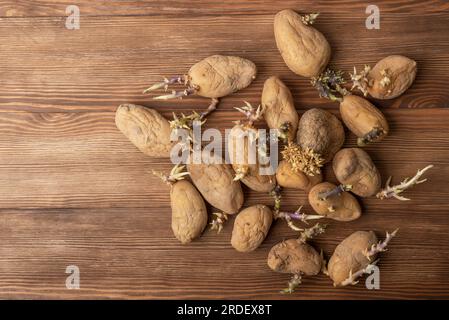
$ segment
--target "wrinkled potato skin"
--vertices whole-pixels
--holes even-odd
[[[301,148],[309,148],[322,156],[324,160],[324,163],[331,161],[334,155],[343,145],[345,138],[344,129],[339,119],[332,114],[322,109],[314,108],[305,112],[300,119],[297,134],[297,141]]]
[[[367,197],[375,195],[381,189],[381,177],[379,172],[367,152],[359,148],[346,148],[339,151],[335,156],[333,160],[333,168],[336,178],[340,183],[352,185],[351,192],[362,197]]]
[[[314,186],[322,181],[322,174],[311,176],[309,176],[300,171],[296,172],[292,169],[290,164],[287,161],[283,160],[279,164],[276,174],[276,178],[277,182],[281,187],[288,188],[298,189],[308,191]]]
[[[170,140],[171,131],[169,122],[155,110],[138,105],[128,104],[122,104],[117,109],[115,117],[115,122],[117,127],[140,151],[149,156],[156,157],[169,157],[173,144]]]
[[[265,81],[262,94],[261,102],[264,109],[264,118],[267,124],[270,129],[278,129],[285,123],[290,123],[289,140],[293,140],[296,135],[299,117],[295,108],[292,95],[290,91],[278,77],[272,76]]]
[[[249,252],[254,250],[259,247],[267,235],[272,223],[273,215],[271,210],[267,206],[261,205],[255,205],[242,210],[237,216],[234,223],[234,227],[232,233],[231,244],[238,252]]]
[[[267,261],[269,268],[277,272],[284,273],[297,274],[302,273],[308,276],[317,275],[321,270],[322,264],[322,260],[320,255],[313,247],[306,243],[302,243],[295,239],[289,239],[276,245],[270,250]]]
[[[235,125],[230,131],[228,139],[228,150],[233,153],[229,155],[232,162],[232,167],[236,172],[240,169],[247,169],[247,175],[240,180],[243,183],[251,189],[258,192],[269,192],[276,186],[276,179],[275,175],[262,175],[259,171],[260,167],[259,166],[258,159],[256,159],[257,164],[249,164],[248,150],[249,148],[249,140],[248,136],[244,136],[242,145],[239,145],[237,142],[241,133],[251,130],[242,125]],[[237,162],[241,159],[242,163]]]
[[[185,244],[200,236],[207,224],[208,218],[206,206],[202,197],[195,187],[189,182],[184,180],[173,183],[170,194],[172,213],[172,229],[175,236],[181,243]]]
[[[235,124],[229,132],[228,141],[228,150],[230,159],[233,167],[237,172],[239,168],[246,169],[248,166],[250,161],[256,159],[250,159],[248,154],[248,150],[250,147],[250,143],[249,134],[256,134],[256,129],[252,128],[242,124]]]
[[[356,198],[348,192],[342,192],[340,196],[333,196],[329,197],[325,200],[321,200],[319,196],[321,192],[327,192],[335,188],[336,185],[327,182],[323,182],[313,187],[310,191],[308,196],[309,202],[315,212],[328,218],[338,221],[352,221],[358,219],[361,215],[361,208]],[[332,206],[334,208],[335,212],[330,212],[328,208]]]
[[[288,9],[277,13],[274,19],[274,31],[276,43],[282,57],[289,68],[295,73],[308,78],[318,76],[326,67],[329,61],[331,54],[331,49],[329,44],[323,34],[313,27],[305,25],[298,14],[292,10]]]
[[[212,158],[208,158],[203,155],[203,160],[201,164],[194,164],[190,163],[187,165],[187,169],[194,184],[207,202],[216,208],[228,214],[233,214],[237,213],[243,204],[244,200],[243,192],[239,181],[233,181],[234,177],[234,173],[231,166],[218,157]],[[221,164],[216,164],[211,160],[221,161]],[[205,163],[205,160],[209,160],[211,163]]]
[[[379,99],[392,99],[397,97],[404,93],[413,83],[417,72],[417,63],[414,61],[404,56],[396,55],[391,55],[379,61],[368,74],[368,78],[372,85],[368,87],[368,93],[373,97]],[[381,84],[382,77],[381,72],[383,70],[387,70],[391,83],[387,86],[383,87]]]
[[[223,97],[247,87],[256,77],[257,69],[254,63],[246,59],[234,56],[213,55],[200,61],[191,67],[188,73],[189,82],[193,87],[197,89],[196,94],[204,97],[215,98]]]
[[[354,273],[361,269],[366,267],[370,262],[363,254],[364,250],[371,248],[372,245],[377,243],[378,240],[374,232],[370,231],[369,232],[363,231],[357,231],[342,241],[336,248],[328,264],[328,270],[330,278],[333,280],[335,285],[339,285],[348,278],[351,270]],[[371,261],[374,261],[377,257],[373,256]]]
[[[270,192],[276,185],[276,179],[275,175],[263,175],[259,173],[259,165],[249,165],[248,167],[249,169],[248,174],[240,180],[249,188],[257,192]]]
[[[375,128],[383,129],[384,134],[379,136],[375,141],[379,141],[388,135],[389,129],[388,123],[382,112],[367,100],[361,97],[354,95],[346,95],[340,105],[340,113],[343,121],[350,131],[354,133],[357,137],[361,138],[363,137]]]

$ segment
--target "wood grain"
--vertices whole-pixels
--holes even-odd
[[[447,220],[444,216],[448,209],[433,210],[429,216],[417,215],[413,219],[403,219],[411,213],[403,208],[387,214],[378,208],[372,210],[360,220],[352,223],[332,224],[326,236],[314,242],[329,255],[338,242],[355,229],[375,228],[380,231],[388,223],[391,228],[401,225],[401,233],[381,262],[381,290],[374,293],[360,286],[336,290],[325,276],[307,279],[299,293],[291,296],[279,296],[276,291],[284,286],[289,276],[273,274],[265,264],[266,254],[271,246],[283,239],[295,235],[281,223],[277,223],[260,249],[250,254],[239,254],[229,247],[231,224],[218,236],[208,231],[199,241],[187,246],[182,246],[173,238],[169,229],[170,218],[166,208],[149,208],[80,210],[55,209],[35,210],[1,210],[0,218],[7,219],[1,237],[0,277],[3,297],[51,298],[93,298],[101,296],[112,298],[211,298],[336,298],[414,298],[418,287],[420,298],[434,298],[447,296],[446,276],[447,268],[445,258],[449,253],[443,239],[447,239]],[[77,264],[81,271],[81,290],[64,289],[65,265]],[[425,206],[418,205],[416,212],[425,211]],[[426,225],[427,229],[424,236],[421,225]],[[442,242],[434,242],[434,238],[439,238]]]
[[[66,30],[64,17],[20,18],[0,19],[0,40],[3,56],[0,62],[3,80],[0,89],[0,111],[113,111],[118,104],[131,101],[173,108],[173,102],[163,103],[151,101],[151,96],[142,95],[142,89],[166,76],[185,73],[193,63],[211,54],[237,54],[252,60],[258,65],[259,75],[251,87],[225,99],[231,106],[240,103],[244,99],[258,103],[264,80],[272,74],[279,75],[292,90],[299,106],[306,107],[313,105],[329,108],[333,105],[319,98],[307,79],[298,77],[288,70],[275,47],[272,25],[273,14],[244,16],[184,16],[174,19],[156,16],[84,17],[80,31]],[[350,13],[344,16],[323,15],[317,26],[326,36],[334,48],[331,65],[351,73],[354,65],[373,64],[385,56],[385,52],[392,54],[405,54],[418,61],[418,79],[406,95],[394,100],[375,102],[383,107],[406,108],[429,107],[448,107],[449,94],[446,88],[449,80],[449,45],[445,26],[449,26],[449,16],[440,14],[413,17],[413,23],[409,23],[409,17],[395,14],[387,15],[382,20],[381,30],[366,30],[364,25],[365,13],[361,10],[357,15]],[[200,104],[208,104],[199,98],[188,98],[176,105],[195,108]],[[203,39],[211,37],[217,39],[212,43]],[[354,27],[348,32],[346,24]]]
[[[75,2],[87,16],[126,16],[149,15],[168,15],[178,17],[184,15],[249,15],[272,14],[282,8],[291,8],[299,11],[312,12],[328,12],[335,15],[340,14],[347,15],[351,12],[364,12],[367,5],[361,1],[353,0],[343,0],[335,1],[331,4],[327,1],[315,1],[307,0],[299,2],[294,0],[271,1],[265,0],[254,0],[250,2],[234,0],[192,0],[188,2],[180,0],[165,1],[161,0],[141,0],[137,1],[127,0],[102,0],[93,2],[89,0],[79,0]],[[70,0],[7,0],[0,3],[0,17],[27,17],[50,16],[66,16],[66,6],[75,4]],[[449,4],[444,0],[421,1],[417,0],[398,0],[394,1],[378,1],[377,4],[383,12],[411,16],[433,15],[441,13],[449,8]]]
[[[76,1],[81,10],[81,30],[65,30],[65,9],[72,1],[0,1],[0,298],[122,298],[373,299],[387,298],[424,299],[449,298],[449,233],[449,192],[446,186],[449,176],[449,42],[449,3],[445,1],[376,1],[381,11],[381,30],[366,30],[364,26],[366,3],[351,0],[327,1],[193,1]],[[167,159],[147,157],[138,151],[114,126],[114,111],[120,103],[136,103],[155,108],[169,118],[172,111],[185,112],[206,108],[208,101],[198,97],[158,103],[141,94],[142,89],[163,76],[183,73],[199,59],[214,53],[239,55],[253,60],[259,68],[258,77],[250,87],[222,100],[218,111],[209,117],[206,127],[217,128],[223,132],[240,116],[232,109],[246,100],[258,104],[264,80],[272,74],[279,75],[291,89],[300,115],[311,106],[325,108],[338,115],[337,104],[318,98],[307,79],[296,77],[285,66],[275,46],[272,29],[273,15],[282,7],[321,12],[317,25],[333,46],[332,65],[350,72],[353,65],[372,64],[387,54],[405,54],[418,61],[418,76],[412,88],[399,98],[391,101],[372,101],[382,108],[391,125],[391,135],[381,143],[367,147],[384,180],[392,174],[396,182],[430,163],[436,165],[428,174],[429,181],[410,190],[411,201],[363,199],[363,218],[349,223],[329,222],[328,231],[312,243],[329,257],[339,242],[355,230],[375,230],[381,238],[384,230],[401,229],[381,261],[381,290],[366,290],[363,285],[340,289],[333,288],[329,279],[323,276],[306,279],[298,294],[287,296],[277,294],[289,277],[271,272],[266,265],[266,256],[272,245],[295,235],[283,222],[277,221],[261,248],[250,254],[238,254],[229,244],[233,221],[227,224],[220,236],[208,231],[200,240],[186,246],[180,245],[171,233],[168,188],[150,173],[152,169],[166,171],[171,167]],[[301,203],[307,212],[312,212],[304,192],[284,190],[283,207],[293,211]],[[81,290],[67,290],[65,268],[73,263],[81,269]],[[269,196],[245,190],[246,205],[273,203]],[[355,137],[348,132],[345,146],[355,146]],[[330,167],[325,170],[326,180],[336,182]]]
[[[3,159],[0,169],[0,208],[25,207],[48,208],[75,207],[152,207],[154,200],[168,205],[168,189],[152,175],[151,170],[169,171],[171,166],[168,159],[156,158],[152,159],[139,152],[115,127],[113,113],[88,112],[80,113],[0,113],[0,151]],[[399,179],[408,175],[431,161],[443,175],[429,173],[432,180],[437,185],[443,184],[449,172],[447,165],[449,160],[449,142],[448,138],[449,124],[449,109],[392,109],[385,111],[391,125],[391,135],[382,144],[371,146],[367,149],[382,171],[384,178],[393,174]],[[218,111],[209,118],[207,126],[221,129],[230,128],[233,120],[240,118],[237,112]],[[440,197],[433,200],[435,205],[445,204],[449,195],[449,190],[418,186],[414,193],[414,199],[426,200],[429,192],[437,193]],[[251,197],[254,202],[270,199],[267,195],[254,193]],[[348,133],[348,140],[346,146],[355,146],[355,137]],[[424,125],[420,119],[425,116],[429,125]],[[329,180],[333,178],[331,170],[328,171]],[[419,124],[420,130],[415,129]],[[428,159],[431,151],[432,158]]]

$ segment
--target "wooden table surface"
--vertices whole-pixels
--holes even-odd
[[[300,299],[449,298],[449,1],[376,1],[381,13],[381,30],[365,29],[366,6],[372,2],[347,0],[335,1],[169,1],[7,0],[0,3],[0,298],[249,298]],[[296,235],[281,221],[275,223],[263,245],[253,253],[240,254],[230,246],[231,220],[219,236],[207,230],[203,237],[189,245],[182,245],[173,237],[170,226],[169,190],[150,171],[171,169],[168,159],[151,158],[140,153],[114,126],[114,111],[120,103],[135,103],[155,108],[168,117],[172,111],[183,112],[205,108],[209,101],[196,97],[179,101],[157,102],[141,94],[144,88],[164,76],[182,74],[196,61],[213,54],[239,55],[255,62],[260,73],[250,87],[222,100],[218,111],[209,118],[207,127],[229,128],[239,116],[233,107],[242,105],[242,99],[258,104],[264,80],[271,75],[279,75],[291,89],[299,114],[311,107],[325,108],[338,115],[338,105],[318,97],[305,78],[298,77],[285,66],[275,46],[272,23],[274,14],[282,8],[291,8],[302,12],[321,11],[316,27],[326,35],[333,49],[331,65],[349,72],[354,65],[372,64],[389,54],[405,54],[419,63],[415,84],[400,98],[389,101],[373,101],[386,114],[391,126],[391,135],[382,142],[367,148],[384,179],[393,174],[396,182],[430,163],[436,167],[427,174],[429,181],[407,192],[413,201],[363,199],[364,214],[359,220],[348,223],[329,222],[328,232],[312,242],[329,256],[340,241],[356,230],[375,230],[381,238],[385,230],[400,229],[388,252],[381,256],[381,290],[366,290],[363,282],[353,287],[336,289],[326,276],[307,278],[299,291],[292,295],[278,294],[290,277],[271,272],[266,265],[266,254],[275,243]],[[77,4],[82,12],[80,30],[65,29],[66,6]],[[300,203],[311,214],[304,192],[288,190],[284,194],[285,209],[295,209]],[[65,285],[67,265],[76,265],[80,268],[81,289],[68,290]],[[273,203],[269,196],[245,190],[246,205]],[[347,133],[346,146],[355,146],[354,135]],[[336,181],[327,167],[325,180]]]

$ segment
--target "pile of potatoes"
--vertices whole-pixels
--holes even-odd
[[[364,213],[359,199],[376,196],[381,189],[381,176],[370,156],[362,147],[371,143],[378,143],[389,135],[388,121],[381,111],[364,97],[368,95],[376,99],[392,99],[404,93],[412,84],[416,74],[416,62],[404,56],[393,55],[382,59],[372,69],[367,68],[360,74],[350,75],[355,85],[339,99],[339,115],[319,108],[311,108],[299,115],[289,88],[276,75],[266,79],[261,94],[262,117],[269,129],[278,129],[279,139],[286,143],[275,175],[263,176],[259,174],[258,165],[231,165],[211,156],[199,164],[188,163],[185,172],[178,166],[168,175],[161,178],[170,185],[173,235],[182,243],[188,243],[202,235],[210,218],[206,203],[220,211],[220,223],[224,223],[229,215],[236,215],[230,243],[238,252],[252,252],[262,244],[279,213],[279,205],[272,208],[264,205],[244,206],[244,195],[242,184],[254,191],[268,193],[276,188],[296,189],[308,193],[308,202],[318,218],[344,223],[361,218]],[[303,276],[312,276],[324,272],[329,275],[335,286],[346,285],[353,274],[364,270],[384,248],[390,239],[391,233],[384,242],[379,242],[374,231],[356,231],[338,244],[327,265],[322,255],[302,235],[275,245],[269,252],[267,260],[268,267],[276,272],[292,274],[297,284]],[[331,55],[331,48],[324,35],[311,25],[315,16],[302,16],[292,10],[282,10],[274,16],[274,33],[277,47],[288,68],[298,76],[317,79],[327,68]],[[182,92],[173,92],[171,98],[195,94],[209,98],[222,98],[250,85],[257,73],[256,65],[245,58],[217,55],[206,58],[193,65],[186,76],[168,79],[151,87],[149,91],[175,84],[183,84],[188,87]],[[139,150],[151,157],[168,157],[174,143],[169,140],[173,124],[155,110],[141,106],[126,104],[117,109],[115,121],[118,128]],[[357,146],[343,147],[345,140],[345,125],[357,138]],[[252,121],[248,124],[237,123],[232,129],[229,142],[233,144],[234,130],[255,130]],[[321,168],[327,164],[331,166],[338,182],[326,181]],[[364,96],[352,94],[353,88],[359,88]],[[246,152],[246,141],[242,149],[234,152]],[[284,212],[284,216],[299,217]]]

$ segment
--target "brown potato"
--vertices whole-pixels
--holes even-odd
[[[352,186],[351,192],[362,197],[367,197],[375,195],[380,190],[381,184],[381,175],[368,154],[363,149],[357,148],[346,148],[339,151],[335,156],[333,160],[333,170],[338,181],[343,184]]]
[[[241,182],[243,183],[251,189],[258,192],[269,192],[275,187],[276,183],[275,175],[262,175],[259,170],[260,168],[257,151],[254,155],[255,159],[252,159],[248,154],[250,137],[246,134],[255,129],[237,123],[230,131],[228,139],[228,149],[230,153],[230,159],[232,163],[232,166],[237,175],[242,175]],[[241,144],[237,142],[241,140]]]
[[[246,125],[237,123],[229,132],[228,139],[228,150],[231,163],[233,168],[237,174],[246,175],[249,170],[249,163],[251,162],[255,164],[257,163],[257,152],[249,154],[250,145],[250,141],[252,141],[251,147],[255,148],[257,147],[256,140],[256,130],[253,128]]]
[[[359,146],[363,146],[369,143],[379,141],[388,135],[389,129],[388,123],[382,112],[367,100],[361,97],[354,95],[346,95],[340,105],[340,113],[343,121],[348,128],[359,138],[358,141]]]
[[[254,165],[248,165],[248,172],[245,177],[242,178],[241,181],[243,183],[249,188],[257,192],[270,192],[276,185],[276,179],[275,175],[264,175],[259,172],[259,165],[258,164]]]
[[[309,276],[316,275],[321,271],[322,265],[322,259],[319,253],[309,244],[301,242],[296,239],[289,239],[274,246],[269,252],[267,262],[268,266],[274,271],[282,273],[299,274],[304,274]]]
[[[218,98],[231,94],[248,86],[256,77],[257,69],[254,63],[244,58],[233,56],[213,55],[200,61],[191,67],[188,73],[188,79],[190,86],[196,89],[195,93],[203,97]]]
[[[244,198],[242,189],[239,181],[233,181],[234,177],[234,172],[229,164],[225,164],[223,159],[216,157],[208,157],[203,154],[203,160],[201,164],[187,164],[187,169],[194,184],[207,202],[216,208],[228,214],[233,214],[237,213],[243,204]],[[221,164],[216,164],[220,161]]]
[[[313,27],[302,23],[301,16],[292,10],[288,9],[277,13],[274,19],[274,31],[276,43],[282,57],[289,68],[296,74],[306,77],[314,77],[319,75],[326,67],[329,61],[331,54],[331,49],[329,44],[323,34]]]
[[[267,235],[272,223],[273,217],[272,211],[266,205],[255,205],[242,210],[236,217],[232,233],[231,244],[237,251],[244,252],[249,252],[254,250],[259,247]]]
[[[200,236],[207,224],[208,218],[206,206],[203,199],[197,190],[189,181],[181,180],[172,185],[170,194],[172,213],[172,229],[175,236],[182,243],[188,243]]]
[[[371,261],[362,253],[367,249],[370,249],[372,245],[376,244],[378,240],[374,232],[370,231],[369,232],[363,231],[357,231],[342,241],[336,248],[328,264],[328,270],[330,278],[333,280],[335,286],[341,285],[345,280],[349,278],[351,272],[354,273],[368,266],[369,262],[376,260],[375,256],[371,257]]]
[[[334,190],[337,186],[328,182],[323,182],[313,187],[310,191],[308,196],[309,202],[315,212],[328,218],[339,221],[352,221],[358,219],[361,215],[361,208],[356,198],[348,192],[343,191],[337,195],[330,196],[325,199],[322,198],[322,194]]]
[[[300,119],[297,134],[297,141],[301,148],[308,148],[312,150],[323,157],[325,163],[331,161],[334,155],[343,145],[345,138],[344,129],[340,121],[332,114],[327,111],[318,108],[314,108],[305,112]]]
[[[391,55],[379,61],[368,74],[368,81],[369,85],[367,89],[369,94],[373,97],[379,99],[392,99],[397,97],[404,93],[412,84],[415,78],[417,71],[417,63],[413,60],[401,55]]]
[[[138,105],[128,104],[122,104],[117,109],[115,117],[115,122],[117,127],[140,151],[149,156],[156,157],[169,157],[173,144],[170,140],[171,131],[169,122],[155,110]]]
[[[290,125],[288,135],[288,140],[293,140],[296,135],[299,117],[294,105],[293,98],[290,91],[278,77],[272,76],[265,81],[263,89],[261,101],[264,112],[264,118],[267,124],[270,129],[279,129],[284,125],[288,123]]]
[[[281,187],[298,189],[308,191],[315,185],[322,181],[322,174],[316,174],[312,176],[307,175],[301,171],[295,172],[287,161],[283,160],[279,164],[276,173],[276,178],[277,182]]]

